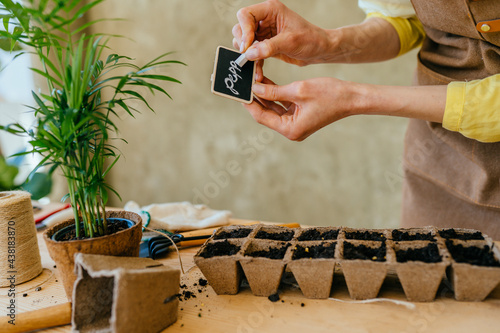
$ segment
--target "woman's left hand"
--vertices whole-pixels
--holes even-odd
[[[295,82],[281,87],[265,77],[261,83],[255,83],[253,89],[254,93],[259,99],[248,105],[244,104],[245,107],[256,121],[278,132],[293,141],[301,141],[325,126],[350,115],[353,110],[357,109],[359,87],[354,89],[358,84],[331,78],[318,78]]]

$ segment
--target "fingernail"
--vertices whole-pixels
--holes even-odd
[[[248,60],[256,60],[259,54],[258,49],[255,47],[251,47],[245,52],[245,56],[246,56]]]
[[[256,80],[257,82],[261,82],[263,78],[262,74],[259,72],[257,72],[256,75]]]
[[[245,40],[244,35],[242,35],[241,40],[240,49],[240,53],[243,52],[245,44]]]
[[[261,95],[265,93],[265,87],[262,85],[258,83],[255,83],[252,88],[253,92],[259,95]]]

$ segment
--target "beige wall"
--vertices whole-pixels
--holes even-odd
[[[171,66],[166,72],[182,81],[183,85],[165,85],[174,101],[161,97],[150,99],[158,113],[144,112],[135,119],[126,119],[120,124],[122,135],[130,144],[119,146],[126,157],[116,165],[110,180],[122,195],[123,203],[116,200],[112,203],[119,206],[131,199],[142,205],[161,202],[184,201],[204,202],[216,209],[229,209],[239,218],[281,221],[297,221],[304,224],[327,225],[345,225],[361,227],[393,227],[398,225],[401,193],[400,160],[406,120],[386,117],[351,117],[325,128],[301,143],[292,142],[255,123],[240,104],[211,94],[209,81],[216,47],[220,45],[231,46],[231,29],[236,21],[235,14],[238,8],[257,2],[238,0],[109,0],[94,12],[95,17],[110,16],[128,18],[130,22],[106,23],[100,27],[129,37],[136,41],[116,40],[110,44],[116,50],[143,62],[162,52],[177,51],[173,58],[186,62],[188,67]],[[321,65],[299,68],[271,60],[265,66],[266,75],[281,84],[317,76],[330,76],[360,82],[395,85],[409,85],[415,64],[415,52],[390,62],[364,65]],[[334,0],[284,0],[287,5],[321,27],[332,28],[362,21],[365,15],[356,7],[356,1]]]

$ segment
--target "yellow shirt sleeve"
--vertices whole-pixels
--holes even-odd
[[[404,54],[417,47],[421,46],[422,43],[425,37],[425,33],[422,24],[415,16],[406,18],[400,17],[393,17],[387,16],[379,12],[372,12],[367,14],[367,18],[372,17],[376,17],[384,19],[388,22],[394,27],[398,34],[400,41],[400,50],[398,56]]]
[[[477,80],[466,82],[453,82],[448,85],[446,106],[443,121],[443,127],[451,131],[459,132],[469,138],[484,142],[500,142],[500,73],[481,80]]]

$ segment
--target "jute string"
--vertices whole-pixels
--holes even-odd
[[[167,234],[163,232],[161,232],[157,230],[146,227],[142,227],[145,229],[152,232],[156,233],[165,237],[169,239],[172,243],[172,245],[175,249],[177,253],[179,261],[182,274],[185,274],[183,267],[183,265],[179,250],[176,244],[171,237]]]
[[[31,196],[28,192],[16,191],[0,192],[0,287],[5,287],[13,284],[17,285],[37,277],[42,271],[41,259],[39,251],[35,225],[31,200]]]

